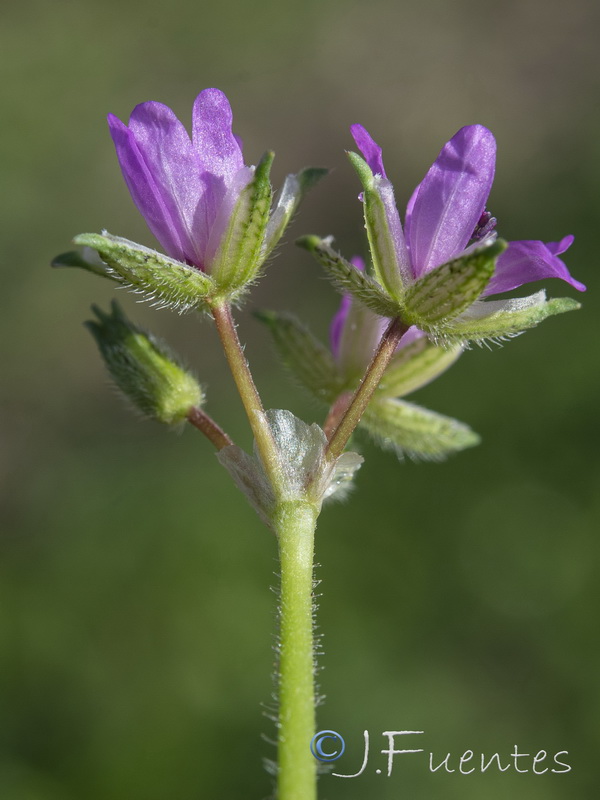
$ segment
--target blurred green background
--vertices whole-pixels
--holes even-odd
[[[193,98],[204,87],[217,86],[227,92],[251,164],[269,147],[276,150],[275,181],[305,165],[328,165],[334,172],[308,199],[277,257],[238,320],[267,407],[290,407],[306,420],[321,420],[323,412],[286,383],[252,307],[294,310],[323,337],[338,300],[310,257],[290,244],[300,233],[334,234],[345,254],[365,251],[357,181],[345,157],[351,122],[363,122],[382,145],[401,209],[443,143],[464,123],[482,122],[499,140],[498,171],[490,205],[506,238],[555,240],[571,232],[577,239],[566,259],[574,275],[589,285],[582,311],[551,320],[501,349],[469,351],[450,372],[414,397],[417,402],[470,423],[484,443],[442,465],[404,463],[364,442],[365,465],[349,502],[326,509],[318,529],[319,625],[325,637],[319,727],[338,730],[348,743],[337,772],[355,772],[362,758],[362,730],[370,730],[372,758],[364,775],[353,780],[322,778],[322,798],[545,800],[598,797],[598,686],[598,293],[594,273],[600,200],[599,7],[593,0],[501,2],[286,1],[244,2],[26,0],[4,4],[0,34],[3,96],[0,134],[2,262],[0,465],[3,521],[0,566],[0,800],[186,800],[267,797],[271,785],[260,758],[273,756],[273,725],[260,713],[271,693],[276,548],[196,430],[177,435],[134,417],[110,388],[92,339],[81,326],[92,302],[108,305],[113,287],[85,273],[49,270],[48,263],[77,232],[107,230],[154,246],[124,186],[104,119],[109,110],[124,119],[141,100],[163,100],[189,124]],[[209,410],[246,447],[250,440],[213,332],[206,321],[148,308],[121,291],[119,298],[131,316],[163,336],[182,353],[209,387]],[[568,750],[569,774],[527,773],[430,774],[425,756],[398,757],[392,778],[374,773],[384,766],[382,730],[425,730],[417,745],[439,760],[471,749],[480,754]],[[575,296],[571,288],[552,282],[550,294]]]

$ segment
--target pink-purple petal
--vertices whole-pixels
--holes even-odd
[[[192,123],[193,143],[202,171],[223,179],[226,188],[230,184],[234,176],[244,165],[240,140],[232,133],[232,111],[227,97],[218,89],[210,88],[201,91],[194,102]]]
[[[169,201],[179,229],[186,259],[201,267],[201,255],[208,239],[209,225],[205,215],[198,215],[198,209],[206,189],[201,177],[199,164],[187,131],[171,109],[161,103],[147,102],[137,106],[131,114],[129,128],[163,198]]]
[[[382,158],[382,150],[372,138],[363,126],[359,124],[353,124],[350,129],[356,144],[373,173],[381,175],[385,178],[387,177],[385,171]]]
[[[212,225],[207,246],[203,256],[206,269],[210,272],[211,264],[217,252],[223,236],[228,226],[237,202],[241,193],[254,177],[254,168],[243,166],[236,174],[233,178],[217,212],[215,219]]]
[[[557,256],[566,251],[573,241],[575,237],[569,236],[564,238],[559,242],[546,244],[541,241],[529,240],[511,242],[508,247],[500,256],[497,263],[495,272],[485,291],[484,296],[502,293],[513,289],[530,282],[552,278],[558,278],[565,281],[579,291],[586,291],[585,285],[573,278],[564,262]]]
[[[572,235],[568,235],[562,238],[559,242],[554,242],[546,243],[546,246],[550,252],[554,255],[559,255],[567,251],[571,246],[574,242],[575,237]]]
[[[462,127],[442,149],[436,160],[414,193],[408,205],[405,226],[405,235],[415,277],[421,277],[425,272],[450,260],[464,250],[484,210],[494,177],[496,150],[495,138],[488,129],[480,125]]]
[[[188,234],[179,211],[165,182],[157,179],[155,166],[139,146],[134,133],[114,115],[110,114],[108,118],[109,127],[123,175],[136,206],[145,219],[151,231],[168,254],[179,260],[186,260],[190,246]]]

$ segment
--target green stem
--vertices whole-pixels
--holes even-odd
[[[269,426],[265,416],[263,405],[255,385],[241,344],[238,337],[230,306],[225,303],[212,308],[212,313],[221,342],[235,382],[249,421],[263,465],[273,487],[276,491],[281,479],[280,474],[281,470],[278,452]]]
[[[327,454],[329,458],[337,458],[343,451],[350,437],[357,426],[392,357],[401,338],[409,328],[399,319],[392,319],[384,334],[361,383],[355,393],[344,415],[332,435],[327,448]]]
[[[309,503],[298,501],[283,503],[277,509],[274,520],[279,541],[281,578],[279,649],[278,779],[277,800],[316,800],[316,762],[310,750],[310,744],[315,732],[315,699],[313,625],[313,565],[314,533],[319,510]]]

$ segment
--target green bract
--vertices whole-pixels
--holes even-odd
[[[274,516],[278,506],[284,503],[308,503],[318,511],[323,501],[333,497],[341,498],[351,489],[353,476],[363,462],[362,457],[354,452],[346,452],[334,460],[326,458],[325,451],[327,440],[321,428],[317,424],[308,425],[287,410],[268,410],[263,414],[272,434],[276,449],[280,480],[279,493],[275,492],[267,476],[255,442],[254,454],[250,455],[236,445],[225,447],[218,452],[217,458],[228,471],[238,487],[246,496],[265,524],[274,528]]]

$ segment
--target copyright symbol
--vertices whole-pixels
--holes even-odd
[[[345,750],[345,744],[344,740],[340,734],[331,730],[323,730],[314,735],[310,744],[311,754],[321,762],[332,762],[340,758]]]

